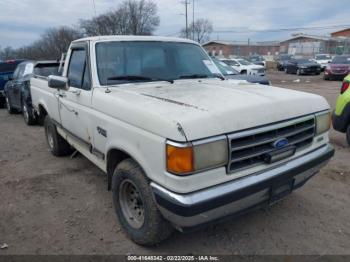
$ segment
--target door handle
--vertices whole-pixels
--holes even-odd
[[[80,90],[74,90],[70,92],[78,96],[82,93],[81,92]]]
[[[64,93],[59,93],[58,96],[62,98],[66,97],[66,94]]]

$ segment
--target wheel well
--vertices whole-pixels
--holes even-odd
[[[107,154],[107,176],[108,186],[108,190],[111,190],[111,186],[112,178],[114,171],[114,170],[119,163],[128,158],[132,158],[131,156],[123,151],[116,149],[111,149]]]

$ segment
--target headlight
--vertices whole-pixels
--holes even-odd
[[[167,141],[166,148],[166,163],[167,171],[179,175],[185,175],[212,168],[223,166],[227,163],[228,153],[228,148],[227,139],[224,135],[216,138],[197,141],[190,143],[178,143],[170,141]]]
[[[316,135],[319,135],[323,133],[328,131],[330,129],[331,121],[331,112],[329,111],[325,112],[324,112],[316,114]]]

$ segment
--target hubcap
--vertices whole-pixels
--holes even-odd
[[[10,111],[11,109],[9,101],[9,100],[6,96],[6,102],[7,110]]]
[[[48,126],[46,130],[47,134],[47,138],[48,142],[50,148],[53,149],[54,147],[54,142],[52,132],[50,128]]]
[[[26,122],[28,122],[29,116],[29,114],[26,106],[24,103],[23,108],[23,115]]]
[[[119,201],[121,208],[123,214],[129,225],[136,229],[141,228],[144,223],[145,218],[144,213],[144,209],[143,202],[140,195],[139,191],[134,183],[130,180],[126,179],[120,184],[119,191]]]

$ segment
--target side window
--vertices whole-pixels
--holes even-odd
[[[70,86],[78,88],[82,88],[84,76],[84,72],[86,59],[86,53],[84,49],[75,49],[77,50],[73,50],[71,56],[68,71],[68,75],[67,75],[69,80]]]
[[[82,89],[86,90],[90,90],[91,88],[90,76],[89,72],[89,68],[87,64],[88,63],[85,63],[84,70],[83,80]]]

